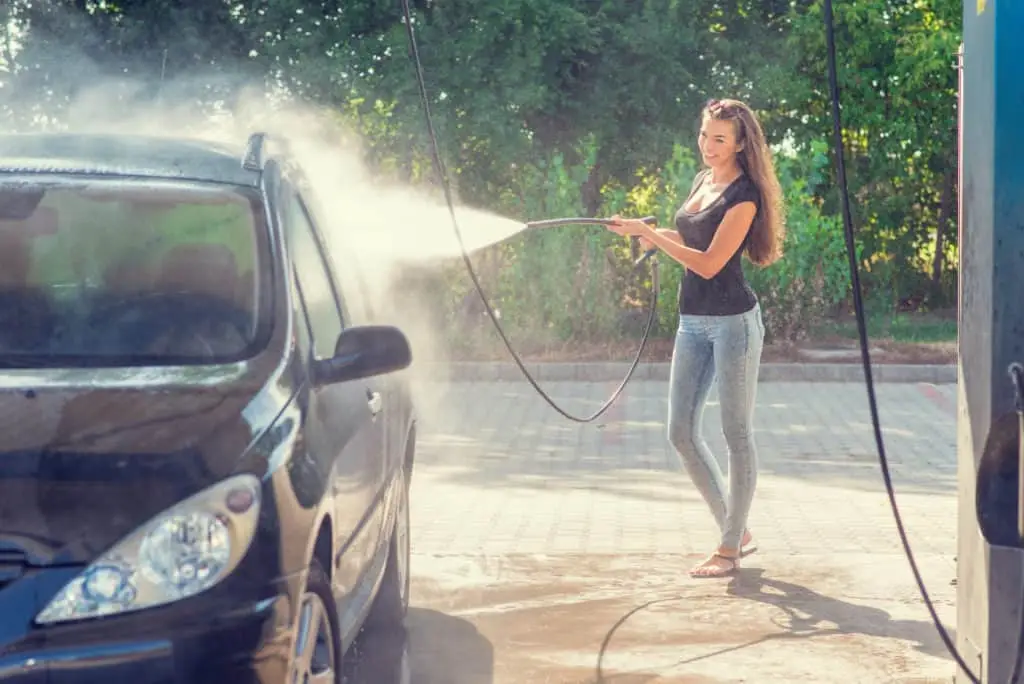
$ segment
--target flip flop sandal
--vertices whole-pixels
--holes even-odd
[[[758,546],[756,540],[751,536],[751,541],[744,545],[741,543],[741,547],[739,557],[743,558],[752,554],[758,550]],[[750,530],[745,530],[744,535],[748,534]]]
[[[718,553],[713,553],[708,559],[720,558],[728,562],[729,567],[709,567],[695,568],[690,571],[690,576],[697,579],[705,579],[720,578],[734,575],[738,572],[739,567],[737,562],[738,558],[729,557]]]

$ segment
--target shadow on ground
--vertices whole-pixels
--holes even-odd
[[[732,579],[727,588],[728,596],[764,603],[781,610],[785,616],[775,623],[786,631],[764,639],[795,638],[810,638],[833,635],[856,635],[901,640],[920,653],[940,658],[949,656],[933,623],[929,621],[911,620],[893,620],[890,614],[881,609],[849,602],[824,595],[805,586],[765,576],[764,569],[744,569]],[[954,644],[956,639],[955,630],[949,629],[949,635]]]
[[[887,611],[829,597],[801,585],[766,577],[762,569],[743,570],[728,584],[726,594],[734,600],[750,600],[782,611],[766,624],[763,617],[755,618],[734,604],[721,606],[722,615],[729,617],[730,627],[715,630],[718,638],[708,639],[696,632],[676,634],[682,650],[690,650],[704,643],[717,646],[712,650],[670,662],[666,660],[659,666],[660,676],[639,672],[608,671],[608,661],[624,649],[615,642],[629,639],[624,632],[645,630],[659,619],[650,614],[673,610],[677,605],[681,611],[693,603],[693,596],[681,595],[651,600],[636,606],[624,614],[610,628],[599,651],[596,675],[588,684],[618,684],[650,681],[671,672],[674,681],[720,681],[700,674],[699,669],[726,667],[739,676],[744,669],[761,667],[766,681],[779,681],[778,664],[765,659],[763,645],[793,644],[808,640],[848,636],[896,640],[919,653],[942,659],[950,658],[931,622],[914,620],[894,620]],[[878,657],[877,646],[859,639],[843,641],[842,650],[861,649],[864,661]],[[955,641],[955,631],[949,635]]]
[[[364,630],[352,645],[343,673],[343,684],[491,684],[494,680],[494,648],[472,623],[434,610],[411,607],[405,622],[405,630]]]

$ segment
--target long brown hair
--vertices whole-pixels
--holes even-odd
[[[736,157],[744,173],[753,181],[761,196],[761,204],[751,227],[751,234],[746,252],[749,259],[758,266],[767,266],[781,258],[785,236],[785,215],[782,191],[776,174],[772,157],[761,125],[755,113],[743,102],[733,99],[710,100],[705,107],[702,116],[715,120],[733,121],[738,143],[742,146]]]

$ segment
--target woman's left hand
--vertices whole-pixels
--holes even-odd
[[[623,236],[637,236],[646,235],[652,228],[641,220],[637,219],[625,219],[616,214],[610,218],[615,222],[607,226],[609,230]]]

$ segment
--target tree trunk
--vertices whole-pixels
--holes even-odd
[[[940,202],[935,241],[935,252],[933,260],[931,277],[932,283],[932,295],[933,301],[942,300],[942,278],[944,270],[945,255],[944,255],[946,236],[950,226],[950,222],[956,209],[955,185],[956,181],[956,166],[952,165],[944,176],[940,196]]]
[[[581,197],[587,216],[593,216],[599,210],[602,201],[601,190],[604,176],[599,151],[598,156],[598,160],[591,168],[586,179],[581,188]]]

